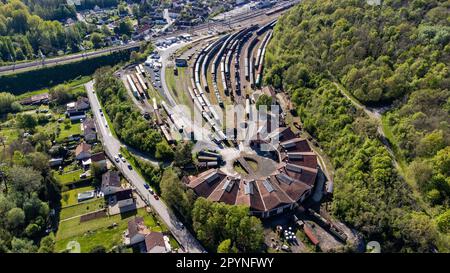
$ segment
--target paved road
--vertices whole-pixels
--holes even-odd
[[[146,203],[151,205],[155,212],[158,213],[161,218],[186,252],[193,253],[200,253],[205,251],[204,249],[191,233],[185,229],[181,229],[179,223],[181,223],[165,204],[161,200],[157,200],[144,188],[145,181],[136,171],[127,169],[126,163],[116,163],[114,162],[123,175],[129,180]],[[85,85],[90,102],[93,114],[98,126],[98,131],[101,138],[106,152],[111,158],[119,153],[120,148],[122,144],[119,140],[115,138],[108,127],[104,116],[100,114],[101,107],[98,99],[94,91],[92,80]]]
[[[77,53],[54,58],[46,59],[44,63],[40,60],[15,64],[12,65],[0,66],[0,74],[12,73],[19,70],[27,70],[39,68],[44,66],[48,66],[76,61],[88,57],[100,56],[109,52],[113,52],[136,47],[140,46],[141,42],[136,42],[131,44],[116,46],[97,50],[86,53]],[[214,28],[221,31],[229,29],[246,21],[253,22],[257,17],[266,16],[265,12],[276,8],[285,3],[280,3],[271,8],[260,9],[230,17],[228,19],[215,22],[208,22],[194,26],[186,30],[180,30],[168,33],[160,36],[154,39],[168,38],[166,37],[179,35],[186,32],[195,33],[199,33],[203,31],[207,31]],[[293,2],[299,2],[299,0],[294,0]]]

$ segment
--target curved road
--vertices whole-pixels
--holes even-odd
[[[181,223],[166,205],[160,200],[156,200],[148,191],[144,186],[146,182],[136,171],[127,169],[126,163],[116,163],[113,159],[112,161],[126,178],[135,188],[137,192],[147,204],[151,206],[153,209],[161,218],[167,226],[173,235],[184,249],[185,252],[194,253],[201,253],[206,251],[191,233],[185,228],[181,228]],[[94,92],[93,81],[89,81],[85,86],[94,116],[98,128],[98,132],[102,140],[106,152],[110,158],[119,153],[122,143],[114,137],[107,125],[106,118],[99,113],[101,108],[99,100]]]

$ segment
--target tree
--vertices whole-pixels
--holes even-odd
[[[96,32],[91,35],[91,39],[90,39],[93,45],[93,47],[97,49],[102,47],[103,42],[103,38],[102,35]]]
[[[165,170],[161,179],[160,185],[161,191],[161,195],[167,204],[176,210],[184,217],[186,221],[190,221],[191,213],[194,200],[194,195],[192,190],[187,190],[182,184],[182,183],[173,169],[171,168]]]
[[[174,153],[172,149],[165,141],[161,141],[156,145],[156,149],[155,156],[156,158],[161,160],[168,161],[172,160],[174,156]]]
[[[437,130],[423,137],[420,141],[417,147],[417,151],[419,155],[428,156],[432,156],[436,154],[437,152],[445,147],[445,142],[444,135],[442,130]]]
[[[446,233],[450,232],[450,209],[447,209],[444,213],[440,214],[436,219],[436,222],[438,227],[440,231]]]
[[[0,95],[0,114],[2,114],[19,111],[20,109],[20,105],[16,103],[16,98],[13,94],[4,92],[1,92]]]
[[[13,208],[7,212],[7,223],[10,228],[13,229],[19,228],[21,226],[25,223],[25,214],[21,208],[19,208],[15,207],[17,208]]]
[[[24,129],[28,129],[32,130],[37,126],[37,122],[36,118],[32,115],[28,114],[21,114],[17,116],[17,121],[18,127]]]
[[[231,247],[231,240],[229,239],[225,239],[227,240],[222,241],[217,248],[217,253],[230,253]]]
[[[29,238],[33,238],[37,236],[41,229],[38,225],[34,223],[30,223],[25,229],[25,233]]]
[[[13,167],[9,169],[8,174],[8,180],[16,192],[21,192],[25,193],[29,195],[34,192],[35,192],[41,187],[43,178],[42,178],[41,174],[30,167],[13,166]]]
[[[201,197],[196,200],[192,213],[193,227],[197,236],[208,249],[212,250],[219,250],[219,245],[222,243],[220,250],[224,250],[227,244],[224,240],[230,240],[230,245],[234,244],[239,252],[256,252],[260,251],[264,241],[264,237],[263,228],[260,220],[253,216],[249,216],[249,208],[244,206],[228,205],[223,203],[213,202]]]
[[[70,94],[70,87],[64,84],[59,84],[61,85],[58,85],[53,88],[51,88],[49,94],[51,99],[55,101],[58,105],[64,104],[68,102],[72,99],[72,96]]]
[[[37,251],[38,250],[36,246],[34,244],[33,246],[33,241],[25,239],[22,239],[14,237],[11,242],[11,253],[33,253]]]
[[[174,153],[174,164],[177,166],[182,167],[188,165],[193,162],[192,155],[192,143],[190,142],[182,142],[177,145],[177,146]]]
[[[264,105],[267,106],[267,111],[270,111],[270,108],[272,104],[272,97],[269,96],[265,94],[263,94],[259,96],[257,101],[256,104],[256,109],[260,110],[260,106]]]
[[[55,251],[55,239],[53,233],[51,233],[51,234],[41,239],[40,244],[40,246],[38,252],[41,253],[54,253]]]
[[[441,173],[447,176],[450,176],[450,146],[448,146],[438,151],[436,155],[433,159],[433,163],[436,169],[437,170]]]
[[[133,27],[132,23],[130,19],[125,19],[127,20],[122,20],[119,24],[118,28],[116,33],[120,35],[127,35],[127,36],[131,35],[132,31],[133,31]]]

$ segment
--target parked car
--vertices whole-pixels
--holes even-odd
[[[118,162],[119,164],[120,160],[118,156],[114,156],[114,159],[117,164]]]
[[[125,163],[126,161],[127,160],[123,157],[121,157],[122,162]]]
[[[148,190],[149,189],[149,185],[148,184],[144,184],[144,187]]]
[[[152,194],[153,196],[154,192],[150,187],[149,190],[150,194]]]
[[[132,170],[132,167],[129,163],[127,166],[129,170]]]
[[[156,200],[159,200],[159,196],[155,193],[153,195]]]

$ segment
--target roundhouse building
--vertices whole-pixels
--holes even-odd
[[[222,202],[232,205],[245,205],[250,207],[251,214],[259,217],[264,218],[276,215],[292,209],[298,204],[302,203],[310,194],[315,183],[318,171],[317,156],[311,149],[307,141],[294,134],[290,128],[280,128],[270,133],[265,139],[255,141],[257,144],[270,143],[278,155],[278,160],[276,169],[269,176],[258,176],[258,173],[250,179],[241,175],[228,175],[223,171],[219,169],[210,169],[195,176],[184,177],[182,181],[198,195],[206,198],[211,201]]]

